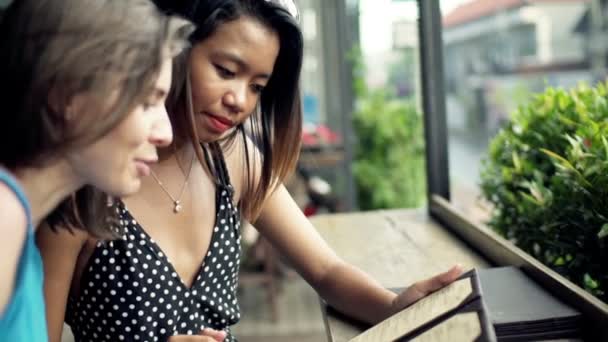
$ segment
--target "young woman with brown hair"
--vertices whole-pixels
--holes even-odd
[[[192,47],[175,59],[173,85],[166,105],[174,127],[175,143],[161,152],[160,163],[152,167],[152,177],[144,181],[141,192],[118,203],[115,209],[121,214],[122,239],[107,243],[83,234],[79,236],[45,234],[42,248],[44,257],[52,267],[47,278],[63,285],[46,285],[50,316],[63,317],[70,284],[85,290],[84,295],[69,296],[67,320],[79,342],[98,332],[109,340],[195,341],[200,329],[211,328],[226,331],[228,341],[236,340],[229,328],[241,318],[236,295],[240,256],[240,229],[242,220],[248,220],[287,258],[296,269],[332,306],[356,318],[372,323],[377,322],[432,291],[452,282],[461,272],[458,268],[410,287],[408,291],[396,296],[360,271],[342,261],[325,243],[296,205],[282,185],[285,176],[293,169],[298,157],[302,121],[298,85],[303,53],[303,40],[297,21],[297,11],[292,1],[264,0],[208,0],[192,1],[156,0],[157,4],[167,12],[181,15],[195,23],[196,29],[190,37]],[[88,320],[111,316],[120,318],[108,321],[99,328]],[[51,332],[61,329],[61,322],[57,319],[51,326]],[[52,333],[55,342],[60,336]],[[105,307],[95,307],[101,301]]]
[[[34,242],[34,232],[40,225],[55,224],[70,227],[91,227],[90,234],[109,236],[115,234],[104,223],[111,216],[106,212],[107,196],[89,186],[77,195],[69,196],[82,187],[92,185],[113,196],[131,195],[139,189],[141,181],[157,158],[156,148],[171,144],[172,133],[164,102],[171,80],[171,55],[178,47],[187,45],[184,20],[167,17],[146,1],[72,0],[19,0],[13,2],[3,14],[0,30],[0,101],[3,107],[0,116],[0,280],[0,339],[8,341],[48,341],[43,296],[43,267],[39,251]],[[133,19],[135,15],[148,18]]]

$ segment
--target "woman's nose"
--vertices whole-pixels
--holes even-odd
[[[173,137],[173,132],[170,120],[165,106],[159,109],[159,114],[154,122],[152,127],[152,131],[150,135],[150,142],[158,147],[165,147],[171,144]]]

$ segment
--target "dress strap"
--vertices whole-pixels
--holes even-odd
[[[210,170],[213,170],[217,185],[228,191],[232,194],[233,192],[233,188],[231,184],[229,175],[222,150],[218,143],[214,141],[214,143],[209,144],[208,149],[203,144],[202,147],[204,153],[205,161]]]

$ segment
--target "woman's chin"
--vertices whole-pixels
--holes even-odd
[[[216,135],[214,135],[207,133],[203,134],[200,134],[199,137],[199,142],[202,143],[211,143],[220,140],[222,136],[218,134]]]
[[[140,190],[142,182],[140,177],[134,177],[125,181],[116,189],[112,195],[118,197],[124,197],[136,194]]]
[[[210,143],[218,141],[229,135],[232,129],[222,133],[217,132],[213,131],[206,127],[204,123],[199,122],[197,126],[198,139],[200,143]]]

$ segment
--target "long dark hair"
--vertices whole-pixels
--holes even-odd
[[[259,181],[253,180],[252,163],[248,150],[252,148],[248,142],[244,128],[241,124],[227,142],[232,142],[237,134],[241,135],[245,150],[247,171],[247,186],[239,205],[246,218],[252,220],[256,218],[267,195],[294,170],[299,154],[301,140],[302,118],[300,99],[299,81],[303,55],[303,37],[296,18],[284,7],[273,1],[259,0],[197,0],[193,1],[153,0],[163,11],[185,17],[196,25],[196,30],[189,36],[192,45],[209,38],[221,24],[246,16],[254,19],[275,31],[279,35],[280,48],[272,75],[262,93],[257,111],[250,116],[249,123],[251,136],[261,155],[261,173]],[[170,113],[184,113],[189,132],[200,162],[204,163],[195,128],[188,82],[188,62],[189,50],[183,56],[176,58],[176,64],[174,68],[174,80],[167,104]],[[217,143],[212,143],[210,151],[219,150]],[[181,127],[178,122],[175,127]]]
[[[0,113],[0,165],[12,171],[29,167],[42,167],[75,150],[91,144],[120,124],[151,91],[160,71],[163,60],[170,57],[168,51],[187,45],[186,35],[192,31],[185,28],[186,20],[167,17],[146,0],[117,1],[109,0],[22,0],[13,2],[4,13],[0,26],[0,102],[3,107]],[[107,226],[100,221],[106,217],[107,197],[89,185],[61,204],[49,217],[47,222],[53,226],[82,227],[98,235],[106,235]],[[66,105],[75,95],[83,93],[92,94],[88,108],[101,108],[120,89],[117,99],[110,110],[79,116],[77,124],[69,124],[66,115]]]

